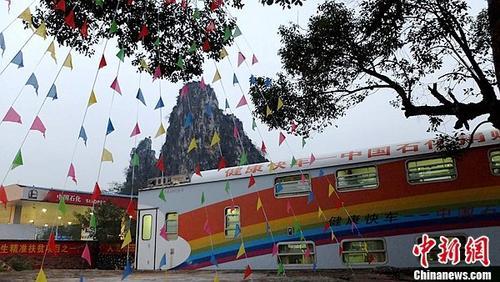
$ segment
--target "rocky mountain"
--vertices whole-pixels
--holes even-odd
[[[169,125],[167,130],[166,141],[161,151],[167,175],[188,174],[194,173],[198,163],[201,171],[217,168],[222,155],[229,166],[239,165],[244,150],[249,164],[267,161],[244,132],[242,123],[236,116],[225,113],[219,107],[218,101],[214,91],[209,85],[202,85],[198,82],[190,82],[181,89],[176,104],[169,118]],[[214,132],[218,132],[220,139],[220,146],[210,147]],[[194,137],[198,148],[188,153],[188,148]],[[240,137],[235,139],[235,126]]]

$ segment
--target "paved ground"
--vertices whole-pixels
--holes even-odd
[[[275,272],[265,272],[255,271],[251,276],[253,281],[285,281],[289,282],[302,281],[375,281],[379,282],[392,281],[412,281],[411,277],[404,275],[397,275],[393,273],[383,273],[379,271],[371,270],[356,270],[354,271],[344,270],[323,272],[319,271],[314,273],[309,271],[297,272],[287,272],[287,277],[278,277]],[[89,270],[85,271],[75,270],[46,270],[46,274],[49,282],[65,282],[80,281],[79,278],[82,274],[88,282],[100,281],[108,282],[111,281],[121,281],[121,271],[98,270]],[[214,271],[171,271],[169,272],[136,272],[127,278],[126,281],[213,281],[214,275]],[[0,282],[34,281],[38,271],[21,271],[19,272],[10,272],[0,273]],[[243,276],[242,272],[234,272],[220,271],[219,274],[220,281],[242,281]],[[400,276],[398,280],[397,276]]]

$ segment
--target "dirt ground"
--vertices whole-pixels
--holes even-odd
[[[327,271],[309,272],[311,271],[292,272],[288,271],[285,278],[277,276],[275,272],[254,271],[251,277],[253,281],[285,281],[289,282],[296,281],[375,281],[379,282],[398,281],[412,281],[411,277],[407,275],[398,274],[391,272],[384,272],[372,270],[339,270],[335,271]],[[46,270],[47,278],[49,282],[65,282],[80,281],[80,275],[84,276],[86,281],[121,281],[122,271],[98,270]],[[213,281],[214,275],[214,271],[170,271],[168,272],[136,272],[127,277],[125,281]],[[8,272],[0,273],[0,282],[34,281],[38,271],[21,271],[19,272]],[[243,276],[243,272],[223,271],[219,271],[219,277],[220,281],[242,281]]]

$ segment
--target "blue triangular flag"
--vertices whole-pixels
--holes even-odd
[[[249,80],[251,86],[256,84],[257,80],[255,76],[253,75],[252,74]]]
[[[0,49],[2,49],[2,57],[6,49],[5,40],[3,34],[4,33],[0,33]]]
[[[79,138],[82,138],[84,141],[85,145],[87,145],[87,135],[85,130],[83,126],[82,126],[79,133]]]
[[[240,235],[241,231],[239,224],[236,224],[235,229],[235,233],[234,238],[236,238]]]
[[[311,191],[308,196],[307,204],[311,204],[313,202],[314,198],[314,193]]]
[[[235,73],[233,75],[233,85],[240,83],[239,82]]]
[[[315,261],[313,264],[313,270],[315,273],[317,269],[317,265]]]
[[[136,98],[140,101],[146,106],[146,105],[143,94],[141,89],[139,87]]]
[[[193,121],[193,116],[191,112],[188,112],[185,117],[184,122],[184,127],[186,128],[191,126]]]
[[[212,253],[210,260],[210,262],[211,264],[216,266],[217,267],[218,267],[218,263],[214,255]]]
[[[269,236],[271,233],[271,228],[268,222],[266,220],[266,232]]]
[[[50,89],[47,96],[48,97],[52,98],[54,100],[58,99],[57,90],[56,86],[54,85],[56,84],[53,84]]]
[[[107,135],[111,133],[115,130],[113,125],[111,119],[109,119],[108,122],[106,134]]]
[[[325,176],[324,175],[324,170],[322,169],[320,169],[319,173],[319,177]]]
[[[167,265],[167,261],[166,254],[164,254],[161,259],[159,267],[162,268],[160,267],[165,266]]]
[[[127,260],[124,270],[122,277],[122,281],[123,280],[128,276],[131,274],[132,274],[132,270],[130,262]]]
[[[283,186],[282,183],[277,183],[276,186],[276,192],[278,193],[282,191],[283,190]]]
[[[23,60],[23,56],[22,51],[19,51],[13,59],[12,59],[11,63],[15,64],[20,68],[24,67]]]
[[[165,107],[164,106],[164,104],[162,98],[160,97],[158,102],[157,103],[155,107],[155,110],[161,108]]]
[[[84,277],[82,276],[80,276],[80,282],[85,282],[86,281]]]
[[[210,102],[208,102],[205,106],[205,113],[208,117],[212,117],[213,113],[212,108]]]
[[[30,85],[34,87],[36,93],[38,96],[39,85],[36,77],[34,73],[32,73],[28,80],[27,79],[26,85]]]

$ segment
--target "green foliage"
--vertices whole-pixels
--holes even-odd
[[[491,34],[488,23],[488,13],[484,10],[475,17],[471,16],[466,2],[462,0],[364,0],[355,8],[350,8],[345,4],[330,0],[318,6],[317,14],[311,17],[306,29],[294,24],[280,27],[282,47],[279,52],[284,69],[270,87],[265,86],[264,78],[258,78],[256,83],[250,89],[250,94],[256,107],[254,114],[271,127],[290,131],[292,121],[298,124],[297,134],[307,136],[310,131],[320,131],[346,114],[347,110],[363,101],[366,97],[382,89],[390,90],[397,95],[397,100],[390,103],[402,109],[406,117],[422,115],[430,117],[431,129],[435,130],[440,123],[442,116],[454,116],[457,120],[455,128],[469,128],[468,121],[485,114],[490,114],[489,121],[500,129],[500,103],[495,94],[496,79],[492,59]],[[284,101],[284,108],[266,117],[266,104],[275,109],[278,97]]]
[[[35,13],[33,21],[38,26],[42,21],[46,22],[48,34],[55,36],[58,43],[67,46],[71,46],[83,54],[92,55],[95,45],[105,40],[116,38],[118,42],[118,47],[124,49],[126,55],[133,58],[132,63],[139,68],[141,58],[145,59],[149,66],[148,72],[152,74],[158,65],[161,69],[163,78],[175,82],[179,80],[188,80],[194,76],[202,74],[202,65],[205,59],[209,58],[218,60],[220,51],[223,45],[232,43],[234,38],[224,39],[225,30],[234,30],[236,20],[228,14],[225,6],[230,6],[236,8],[242,8],[241,0],[225,0],[223,6],[212,11],[213,0],[198,1],[196,6],[188,4],[183,9],[181,2],[174,4],[168,4],[162,1],[135,0],[132,5],[128,5],[127,1],[109,0],[103,1],[102,5],[97,5],[95,1],[83,0],[66,1],[66,11],[54,10],[54,0],[42,0]],[[64,23],[64,19],[73,9],[77,29],[73,29]],[[207,39],[211,48],[206,52],[199,48],[193,52],[189,52],[189,48],[193,43],[201,47]],[[143,40],[139,40],[139,34],[143,25],[147,26],[149,33]],[[83,38],[79,30],[86,22],[88,26],[88,38]],[[207,33],[206,28],[212,20],[215,25],[215,30]],[[184,58],[184,68],[178,68],[177,62],[179,57]]]
[[[128,222],[129,220],[124,209],[122,209],[110,203],[103,203],[94,207],[94,213],[97,222],[97,226],[95,230],[92,230],[91,234],[98,242],[115,242],[120,241],[120,235],[122,232],[122,222]],[[89,209],[83,214],[77,213],[73,214],[84,228],[90,227],[91,209]],[[135,221],[132,220],[132,228],[131,233],[135,236]]]

